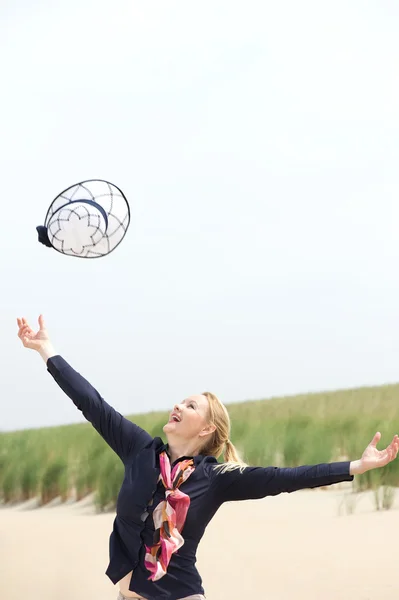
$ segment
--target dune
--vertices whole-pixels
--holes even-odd
[[[359,495],[354,512],[348,514],[345,489],[335,489],[328,491],[304,491],[253,501],[230,503],[223,506],[210,524],[198,551],[198,563],[208,600],[228,600],[259,599],[288,600],[293,598],[311,600],[391,600],[399,595],[395,534],[399,528],[399,493],[395,498],[395,503],[389,511],[375,511],[372,492]],[[33,500],[23,505],[0,508],[0,599],[7,600],[116,600],[117,590],[104,574],[108,558],[108,540],[114,513],[95,514],[91,498],[78,503],[62,504],[55,502],[50,506],[38,508]]]

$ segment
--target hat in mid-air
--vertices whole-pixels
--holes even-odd
[[[66,255],[84,258],[97,258],[105,256],[114,250],[121,242],[125,236],[130,223],[130,210],[128,202],[122,191],[116,186],[106,181],[95,179],[81,182],[68,188],[55,198],[48,209],[44,225],[38,226],[37,230],[40,242]]]

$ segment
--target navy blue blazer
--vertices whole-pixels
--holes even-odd
[[[120,458],[125,468],[123,480],[117,501],[116,514],[109,544],[109,563],[106,574],[114,584],[133,570],[129,589],[150,600],[177,600],[193,594],[204,594],[201,578],[195,565],[197,548],[207,525],[221,505],[227,501],[254,499],[302,489],[329,485],[354,479],[349,473],[349,461],[292,468],[262,467],[245,467],[244,471],[235,470],[222,473],[214,468],[218,463],[216,458],[202,455],[194,456],[195,470],[180,489],[190,497],[190,505],[182,535],[186,543],[172,556],[166,575],[157,582],[147,580],[150,574],[144,566],[145,545],[151,546],[153,542],[154,526],[151,512],[165,496],[165,489],[159,480],[159,453],[168,448],[160,438],[154,438],[141,428],[125,418],[107,403],[93,387],[60,356],[54,356],[47,361],[48,370],[62,390],[69,396],[77,407]]]

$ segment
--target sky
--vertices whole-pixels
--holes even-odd
[[[283,1],[185,1],[83,0],[27,2],[0,3],[0,49],[2,78],[0,156],[2,218],[0,270],[1,294],[0,329],[0,431],[82,422],[83,416],[56,385],[39,355],[23,347],[17,336],[16,317],[25,316],[35,327],[39,313],[44,315],[55,349],[123,415],[169,408],[189,395],[211,389],[226,403],[289,394],[399,382],[399,109],[399,5],[393,0]],[[87,261],[61,255],[37,242],[36,226],[42,224],[51,201],[66,187],[89,178],[107,179],[122,189],[130,202],[132,223],[122,244],[107,257]]]

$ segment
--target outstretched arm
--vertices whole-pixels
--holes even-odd
[[[25,347],[38,351],[46,364],[48,370],[60,387],[71,399],[84,416],[100,434],[112,449],[116,452],[123,462],[127,461],[152,440],[151,436],[145,431],[124,417],[106,402],[92,385],[77,372],[60,356],[56,354],[52,345],[42,316],[39,316],[39,330],[36,334],[30,327],[25,319],[18,319],[18,335]]]
[[[397,457],[399,446],[399,439],[396,435],[389,446],[383,451],[376,450],[376,446],[382,434],[377,433],[364,452],[361,459],[354,461],[337,462],[291,468],[265,467],[246,467],[241,471],[237,469],[223,472],[218,466],[213,472],[213,478],[212,487],[221,502],[236,500],[256,499],[279,494],[285,492],[289,493],[302,489],[312,488],[330,485],[344,481],[352,481],[354,475],[363,473],[371,469],[384,466]]]
[[[353,475],[350,474],[350,462],[338,462],[337,463],[323,464],[290,468],[266,467],[246,467],[241,471],[237,469],[224,472],[216,468],[214,473],[212,486],[221,502],[237,500],[257,499],[277,495],[284,492],[292,492],[302,489],[331,485],[340,482],[353,480]]]

